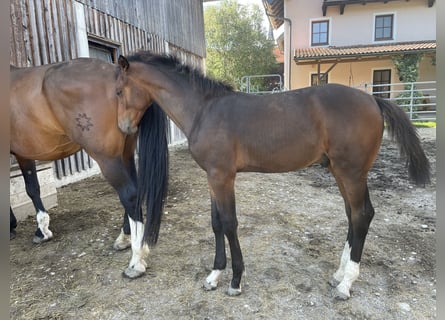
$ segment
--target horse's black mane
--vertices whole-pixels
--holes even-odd
[[[183,63],[175,55],[158,54],[148,51],[140,51],[126,57],[129,62],[139,62],[150,65],[162,66],[168,68],[170,71],[187,76],[191,84],[196,88],[206,93],[206,95],[217,96],[223,95],[234,91],[234,88],[229,84],[204,76],[201,71]]]

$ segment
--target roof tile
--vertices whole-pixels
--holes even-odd
[[[327,47],[322,47],[300,48],[295,50],[295,60],[308,60],[317,59],[336,58],[379,55],[387,53],[390,54],[414,52],[435,51],[436,47],[436,41],[431,41],[408,42],[398,43],[390,43],[375,45],[346,46],[340,47],[333,46]]]

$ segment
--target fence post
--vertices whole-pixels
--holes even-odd
[[[413,95],[414,89],[414,83],[411,83],[410,94],[410,120],[413,120],[413,99],[414,93]]]

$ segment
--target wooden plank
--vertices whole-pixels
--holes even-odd
[[[66,0],[66,11],[67,31],[69,47],[70,55],[70,59],[73,59],[78,57],[78,47],[76,35],[76,31],[77,29],[75,16],[74,11],[74,4],[72,0]]]
[[[62,50],[61,33],[59,20],[61,17],[59,14],[59,5],[58,7],[59,0],[51,0],[51,12],[53,28],[53,39],[54,43],[55,59],[57,61],[64,61]]]
[[[51,0],[43,0],[41,2],[43,6],[43,11],[41,14],[44,21],[43,32],[45,36],[46,40],[46,47],[48,59],[48,63],[53,63],[58,61],[56,54],[54,38],[53,17],[52,13],[52,9]]]
[[[36,35],[38,39],[37,47],[41,57],[41,64],[47,64],[51,62],[48,56],[48,43],[46,35],[46,31],[44,15],[44,5],[42,1],[35,0],[35,7],[36,31]]]
[[[27,16],[26,18],[29,22],[28,26],[30,39],[30,56],[29,54],[30,62],[30,66],[42,65],[42,60],[40,54],[39,45],[39,41],[37,33],[37,27],[36,22],[35,9],[34,0],[26,0],[26,12]]]
[[[56,9],[58,14],[57,25],[60,44],[61,60],[64,61],[70,60],[71,56],[70,53],[68,37],[68,28],[66,12],[66,1],[56,1]]]

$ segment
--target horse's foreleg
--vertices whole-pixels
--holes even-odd
[[[50,219],[49,215],[44,207],[43,203],[40,196],[40,188],[37,176],[35,161],[26,159],[16,156],[17,161],[21,170],[25,183],[25,187],[27,194],[31,199],[35,208],[36,212],[36,216],[38,227],[35,233],[33,240],[34,243],[39,243],[47,241],[53,238],[53,233],[49,229],[49,225]]]
[[[130,225],[128,215],[128,211],[124,210],[123,224],[119,235],[114,242],[113,247],[116,250],[123,250],[129,248],[131,245],[131,238],[130,233],[131,235]],[[137,184],[137,172],[136,170],[134,157],[133,155],[129,158],[127,167],[128,173],[135,186]]]
[[[114,249],[119,251],[124,250],[130,247],[131,245],[131,238],[130,233],[131,235],[130,225],[128,215],[126,211],[124,211],[124,221],[119,235],[116,239],[113,245]]]
[[[211,202],[211,210],[212,226],[215,237],[215,256],[213,270],[206,279],[204,283],[204,288],[207,290],[213,290],[217,288],[218,283],[223,271],[226,267],[226,261],[225,242],[223,229],[218,212],[216,202],[212,197]]]
[[[232,261],[232,268],[233,274],[231,284],[227,293],[230,295],[239,295],[241,292],[241,285],[240,285],[242,274],[244,270],[244,264],[241,250],[237,234],[238,222],[236,216],[234,185],[235,173],[232,177],[219,173],[208,174],[209,185],[212,199],[214,199],[216,208],[218,214],[220,227],[223,233],[227,238],[229,243]],[[222,267],[225,259],[221,250],[223,249],[221,232],[215,234],[217,242],[215,261],[215,266]],[[207,279],[211,280],[219,277],[221,270],[215,268]]]
[[[107,158],[105,159],[96,159],[106,180],[114,187],[118,194],[121,202],[124,207],[125,211],[129,218],[130,233],[132,253],[132,257],[130,261],[129,266],[124,272],[124,275],[133,278],[141,276],[145,273],[146,267],[145,257],[148,255],[148,246],[143,244],[144,226],[142,222],[142,214],[141,210],[136,210],[137,187],[130,171],[120,158],[111,159]]]
[[[124,272],[123,275],[129,278],[133,279],[141,276],[145,273],[147,265],[145,259],[149,253],[149,249],[147,244],[143,242],[144,230],[144,224],[140,221],[134,221],[131,217],[129,218],[131,233],[131,240],[132,256],[129,265]]]

